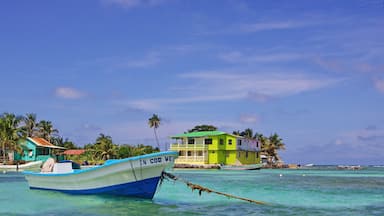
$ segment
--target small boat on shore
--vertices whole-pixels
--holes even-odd
[[[337,169],[348,170],[359,170],[363,168],[359,165],[339,165],[338,164]]]
[[[155,153],[117,160],[107,160],[103,165],[97,166],[87,169],[72,169],[72,163],[54,163],[53,159],[45,162],[42,168],[41,172],[37,172],[25,171],[24,174],[28,182],[30,189],[35,189],[57,191],[72,194],[108,194],[113,195],[137,197],[141,198],[152,199],[156,191],[158,183],[165,168],[173,166],[174,162],[179,153],[172,151],[163,152]]]
[[[16,165],[0,165],[0,170],[3,171],[12,171],[14,172],[28,170],[36,170],[40,169],[40,165],[41,166],[43,162],[41,161],[33,161],[28,163]]]
[[[262,165],[263,164],[250,164],[248,165],[222,165],[221,164],[220,169],[225,170],[257,170],[261,169]]]

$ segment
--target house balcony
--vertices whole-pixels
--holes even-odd
[[[171,150],[175,151],[186,150],[194,150],[192,151],[199,150],[208,150],[208,146],[203,144],[171,144],[170,149]]]

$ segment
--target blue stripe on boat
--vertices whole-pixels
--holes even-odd
[[[148,199],[152,199],[156,191],[157,185],[159,181],[160,177],[151,178],[134,182],[127,183],[116,185],[99,188],[80,190],[61,190],[51,189],[36,187],[30,187],[30,189],[34,189],[54,191],[64,192],[64,193],[80,195],[93,194],[106,194],[115,195],[128,196]]]

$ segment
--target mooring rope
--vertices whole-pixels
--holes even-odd
[[[176,181],[178,180],[184,183],[189,187],[193,190],[191,191],[198,190],[201,197],[202,192],[213,193],[220,195],[227,196],[225,197],[237,199],[245,201],[252,203],[263,205],[267,205],[267,203],[263,202],[241,197],[230,194],[225,193],[217,191],[195,184],[194,184],[169,173],[165,172],[163,172],[161,177],[161,181],[160,184],[162,183],[163,179],[167,178],[171,180]]]

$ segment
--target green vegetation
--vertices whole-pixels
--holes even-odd
[[[218,128],[212,125],[198,125],[193,128],[189,130],[188,129],[188,133],[194,132],[205,131],[216,131],[217,129]]]
[[[0,117],[0,141],[2,153],[2,160],[4,164],[5,164],[7,160],[7,156],[6,152],[9,151],[14,151],[21,152],[21,148],[18,144],[19,139],[23,138],[22,134],[22,130],[20,126],[19,125],[22,120],[22,117],[9,113],[3,113]]]
[[[37,122],[36,114],[29,113],[24,116],[17,116],[11,113],[3,113],[0,117],[0,142],[1,150],[0,159],[4,164],[8,161],[7,153],[15,151],[22,154],[22,149],[20,143],[28,137],[40,137],[45,139],[51,143],[58,146],[64,147],[68,149],[84,149],[86,153],[79,155],[68,156],[68,159],[74,160],[78,162],[82,162],[86,161],[90,164],[97,164],[102,163],[106,160],[111,159],[117,159],[158,152],[160,148],[154,148],[151,146],[140,144],[136,145],[122,144],[115,144],[110,136],[101,134],[96,139],[95,143],[88,144],[83,147],[76,146],[73,142],[66,138],[59,136],[59,131],[55,129],[51,121],[42,120]],[[156,140],[157,138],[156,129],[160,126],[160,118],[155,114],[150,120],[155,130]]]

